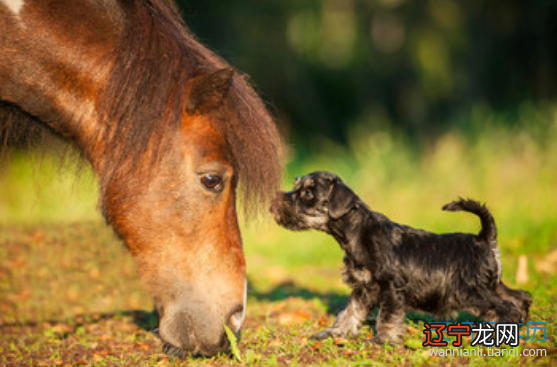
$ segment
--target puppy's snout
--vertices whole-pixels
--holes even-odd
[[[280,209],[286,199],[286,193],[284,192],[280,192],[280,191],[275,194],[270,207],[270,212],[275,215],[275,216],[279,214]]]

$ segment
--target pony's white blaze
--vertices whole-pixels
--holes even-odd
[[[0,4],[2,4],[9,8],[11,11],[18,15],[25,2],[24,0],[0,0]]]

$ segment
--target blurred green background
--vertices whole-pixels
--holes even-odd
[[[186,21],[201,40],[249,75],[275,109],[287,133],[299,150],[320,135],[345,143],[354,125],[364,124],[374,127],[393,126],[425,139],[455,127],[467,130],[470,110],[479,105],[503,114],[507,117],[500,121],[508,126],[538,124],[520,116],[523,103],[533,103],[536,107],[551,104],[557,94],[557,25],[555,21],[557,3],[553,1],[487,0],[433,0],[419,1],[397,0],[252,0],[239,1],[206,0],[202,1],[180,1]]]
[[[462,195],[486,202],[495,215],[499,230],[505,280],[514,285],[519,255],[526,255],[529,277],[522,286],[535,292],[537,283],[547,285],[543,292],[556,290],[557,250],[557,26],[557,2],[552,1],[346,0],[208,0],[180,2],[185,20],[201,41],[248,75],[273,112],[288,146],[288,163],[283,186],[290,189],[293,178],[317,169],[337,172],[372,208],[401,223],[434,231],[479,231],[479,221],[473,215],[441,212],[442,205]],[[33,153],[19,150],[3,163],[0,190],[0,225],[5,228],[91,221],[103,223],[96,207],[97,191],[94,175],[86,168],[60,167],[56,155],[33,160]],[[332,239],[321,233],[291,233],[264,219],[243,229],[251,285],[260,292],[336,292],[348,294],[339,277],[342,254]],[[283,288],[281,284],[295,284],[296,288]],[[106,307],[126,307],[124,302]],[[103,261],[111,261],[110,251]]]

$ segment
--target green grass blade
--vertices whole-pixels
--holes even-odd
[[[231,350],[234,356],[238,361],[243,363],[243,359],[237,343],[238,341],[236,336],[228,326],[224,323],[223,323],[226,334],[231,346]]]

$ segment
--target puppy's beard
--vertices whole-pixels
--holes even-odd
[[[298,213],[297,211],[290,207],[286,206],[276,207],[273,212],[275,221],[280,225],[292,231],[300,231],[314,229],[324,229],[328,221],[328,218],[320,216],[310,216]]]
[[[308,230],[312,228],[308,226],[305,222],[300,220],[298,217],[290,215],[291,216],[279,217],[275,216],[275,219],[278,224],[286,228],[287,229],[294,231],[299,231]]]
[[[290,206],[282,205],[273,205],[272,211],[275,221],[281,226],[293,231],[299,231],[306,230],[310,229],[300,218]]]
[[[278,224],[290,230],[296,231],[311,230],[311,229],[322,230],[326,229],[326,226],[328,222],[328,218],[318,217],[311,217],[302,215],[298,215],[294,214],[283,217],[279,217],[275,216],[275,220],[276,220]]]
[[[305,224],[306,224],[308,228],[323,230],[325,229],[329,220],[327,217],[319,216],[306,216],[308,217],[304,217]]]

